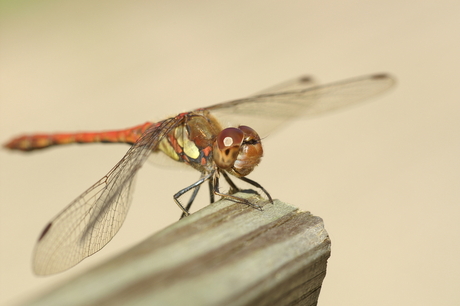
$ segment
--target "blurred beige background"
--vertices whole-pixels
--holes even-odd
[[[150,120],[158,120],[183,111],[249,95],[270,86],[305,73],[316,76],[323,83],[376,72],[390,72],[398,78],[398,85],[392,92],[359,107],[315,119],[296,122],[266,139],[264,161],[250,177],[259,182],[275,197],[323,217],[332,241],[332,252],[320,299],[320,305],[460,305],[460,224],[460,1],[124,1],[0,1],[0,96],[0,139],[3,143],[13,136],[27,132],[98,130],[129,127]],[[38,278],[31,273],[30,260],[35,241],[45,224],[66,205],[110,170],[128,148],[122,145],[74,145],[28,155],[0,150],[0,304],[7,305],[29,299],[118,253],[177,220],[180,212],[172,200],[172,194],[199,178],[194,171],[169,170],[147,165],[139,172],[131,211],[119,234],[103,250],[67,272],[47,278]],[[195,209],[205,206],[207,199],[203,194]]]

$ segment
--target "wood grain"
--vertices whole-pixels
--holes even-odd
[[[301,305],[316,305],[326,270],[327,259],[330,255],[330,240],[323,224],[322,219],[277,200],[272,205],[253,195],[239,193],[240,197],[249,197],[264,207],[262,211],[228,201],[219,201],[175,223],[128,250],[124,253],[72,280],[28,305]]]

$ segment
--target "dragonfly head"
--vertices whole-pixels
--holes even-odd
[[[261,140],[256,131],[247,126],[240,126],[237,128],[226,128],[219,133],[213,146],[213,158],[218,167],[225,170],[231,174],[239,177],[243,177],[249,174],[260,162],[263,152]]]

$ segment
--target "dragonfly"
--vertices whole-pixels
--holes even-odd
[[[5,148],[29,152],[54,146],[75,143],[125,143],[131,146],[125,155],[109,172],[55,216],[45,227],[39,236],[33,255],[33,270],[36,275],[49,275],[67,270],[104,247],[120,229],[126,217],[131,201],[131,191],[136,173],[152,154],[164,154],[174,161],[188,165],[200,172],[200,179],[177,192],[172,198],[182,211],[181,218],[188,215],[194,199],[203,183],[208,182],[212,204],[215,195],[262,210],[258,204],[235,195],[239,189],[230,177],[237,178],[261,190],[268,202],[273,202],[269,193],[258,183],[246,177],[260,164],[263,154],[262,139],[297,117],[310,117],[360,102],[385,92],[395,84],[394,78],[387,74],[374,74],[323,85],[315,85],[311,77],[301,77],[270,88],[252,96],[185,112],[158,122],[149,122],[127,129],[99,132],[61,133],[24,135],[13,139],[4,145]],[[231,188],[228,192],[220,192],[219,181],[222,176]],[[181,202],[180,197],[191,191],[190,201],[184,206]]]

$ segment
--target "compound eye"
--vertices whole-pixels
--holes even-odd
[[[244,134],[244,141],[259,141],[260,139],[260,138],[257,132],[253,129],[247,126],[242,125],[237,128],[242,131]]]
[[[241,144],[243,143],[244,135],[243,131],[236,128],[226,128],[219,133],[214,144],[214,151],[213,156],[214,160],[219,167],[223,169],[227,169],[231,168],[234,164],[238,156]]]
[[[227,128],[221,131],[217,137],[217,143],[219,150],[223,150],[234,147],[239,147],[243,141],[244,135],[243,131],[237,128],[236,128],[230,127],[232,128]]]
[[[243,142],[241,146],[239,154],[232,168],[232,174],[241,177],[248,175],[260,162],[263,155],[263,150],[261,140],[259,136],[255,130],[247,126],[239,126],[238,128],[244,133],[244,137]]]

